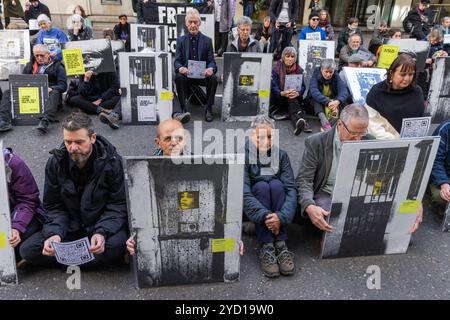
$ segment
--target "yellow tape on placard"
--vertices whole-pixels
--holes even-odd
[[[259,98],[269,98],[270,92],[270,90],[259,90]]]
[[[173,92],[169,91],[164,91],[160,92],[160,100],[173,100]]]
[[[224,238],[222,239],[212,239],[212,251],[213,253],[226,252],[231,252],[235,250],[236,240],[233,238]]]
[[[39,87],[18,87],[19,101],[19,114],[38,114],[40,113]]]
[[[27,59],[20,59],[19,62],[21,65],[25,65],[30,61]]]
[[[400,203],[399,213],[404,214],[412,214],[417,213],[421,204],[421,201],[417,200],[407,200]]]
[[[62,50],[62,54],[65,67],[66,71],[67,76],[76,75],[83,75],[85,72],[85,68],[83,62],[82,52],[81,48],[77,48],[75,49],[66,49]]]
[[[0,249],[2,249],[6,248],[7,244],[7,236],[5,232],[0,232]]]

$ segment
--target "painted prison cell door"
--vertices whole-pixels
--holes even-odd
[[[361,256],[373,254],[384,254],[385,250],[384,237],[386,228],[390,218],[392,208],[396,195],[399,181],[405,165],[409,147],[402,147],[400,148],[394,148],[375,150],[361,150],[359,157],[355,176],[352,185],[352,189],[339,254],[341,256]]]
[[[206,282],[213,280],[213,254],[210,244],[211,240],[217,236],[215,213],[217,209],[215,196],[216,191],[212,180],[182,180],[165,184],[159,215],[159,239],[161,251],[162,283],[167,284]]]
[[[233,95],[232,106],[231,104],[230,112],[231,116],[255,116],[258,114],[259,92],[259,82],[262,58],[245,58],[245,61],[240,57],[236,57],[237,61],[231,65],[233,81],[236,91]]]

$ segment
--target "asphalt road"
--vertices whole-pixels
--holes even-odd
[[[124,265],[99,271],[86,271],[81,274],[81,290],[69,290],[66,286],[66,280],[70,275],[59,269],[38,269],[19,271],[19,286],[0,287],[0,300],[13,299],[203,299],[265,299],[269,300],[288,299],[450,299],[450,275],[449,234],[440,233],[441,219],[426,205],[423,225],[414,236],[407,254],[324,260],[319,259],[321,234],[309,225],[291,225],[288,229],[290,238],[288,242],[289,248],[295,252],[297,273],[293,276],[270,279],[263,276],[259,268],[256,238],[243,235],[246,252],[241,261],[240,281],[230,284],[220,283],[191,285],[145,289],[136,289],[134,285],[134,277],[130,266]],[[47,136],[39,136],[34,133],[34,127],[22,126],[0,136],[6,146],[10,146],[23,157],[31,169],[41,190],[43,190],[45,164],[49,156],[48,152],[62,142],[59,124],[53,124]],[[150,126],[123,126],[120,130],[114,131],[98,121],[97,116],[92,116],[98,133],[108,138],[117,148],[120,155],[150,155],[154,148],[155,129]],[[288,121],[279,121],[276,126],[280,131],[280,139],[281,147],[288,152],[294,172],[297,173],[304,146],[305,133],[296,138]],[[203,132],[210,128],[217,128],[223,132],[227,129],[248,128],[249,124],[244,122],[224,123],[219,120],[220,109],[215,108],[216,120],[211,123],[203,123]],[[369,290],[366,284],[368,276],[367,268],[373,265],[379,266],[381,271],[381,290]],[[203,113],[199,106],[192,109],[194,120],[202,120]],[[57,118],[61,119],[72,110],[66,106]],[[318,120],[309,120],[315,132],[319,130]],[[185,127],[193,133],[193,121]]]

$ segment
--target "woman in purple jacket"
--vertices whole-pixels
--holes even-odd
[[[12,223],[12,234],[10,239],[10,243],[15,249],[17,259],[19,257],[19,244],[36,232],[42,229],[42,224],[45,219],[45,212],[39,198],[39,191],[35,180],[30,170],[23,160],[18,155],[14,154],[10,148],[6,148],[2,151],[4,157],[9,201]]]

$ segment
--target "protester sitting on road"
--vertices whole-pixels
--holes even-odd
[[[252,21],[249,17],[244,16],[239,19],[237,24],[238,36],[233,41],[228,44],[227,52],[261,52],[261,48],[258,41],[252,37],[251,38]]]
[[[430,179],[430,184],[431,198],[433,203],[439,209],[439,213],[443,215],[446,207],[450,201],[450,120],[447,120],[437,127],[432,136],[440,136],[441,140],[439,146],[433,166]]]
[[[46,45],[50,52],[51,57],[60,61],[62,60],[62,44],[69,41],[67,37],[63,31],[58,28],[52,26],[52,23],[49,17],[42,13],[37,20],[39,25],[41,29],[38,34],[36,40],[38,44],[42,44]]]
[[[443,36],[450,34],[450,17],[448,16],[446,16],[441,19],[441,25],[436,26],[435,28],[441,31]],[[446,43],[448,44],[444,44],[444,50],[448,53],[450,54],[450,43]]]
[[[333,40],[334,36],[334,29],[332,25],[331,24],[331,19],[328,11],[326,10],[321,10],[319,13],[319,26],[326,34],[326,40]]]
[[[86,25],[85,24],[84,18],[80,15],[76,14],[74,14],[69,21],[68,26],[68,32],[70,41],[86,40],[90,40],[93,39],[93,33],[92,28]]]
[[[3,154],[5,165],[7,185],[7,190],[11,215],[11,221],[12,233],[9,239],[11,246],[15,249],[16,261],[20,261],[20,254],[19,252],[21,244],[32,235],[42,229],[42,225],[45,220],[45,212],[40,200],[38,187],[34,178],[29,168],[21,157],[14,153],[11,148],[4,148]]]
[[[332,196],[336,178],[342,144],[343,142],[373,139],[373,137],[367,134],[369,122],[369,116],[367,110],[362,106],[356,104],[352,104],[345,107],[342,112],[339,119],[332,130],[312,135],[305,140],[305,148],[296,180],[298,191],[298,201],[301,211],[302,218],[309,218],[312,223],[321,230],[332,232],[335,228],[326,222],[325,218],[330,214],[331,206]],[[415,223],[410,230],[410,232],[416,231],[422,220],[422,210],[420,210]]]
[[[114,26],[113,31],[115,35],[115,40],[120,40],[124,42],[125,46],[125,51],[130,53],[131,49],[130,30],[130,25],[127,21],[127,15],[123,14],[122,13],[119,17],[119,23]]]
[[[378,49],[383,43],[384,39],[388,38],[389,32],[389,30],[388,25],[386,21],[382,21],[379,26],[373,33],[372,38],[369,44],[368,49],[371,53],[375,55]]]
[[[47,216],[42,232],[35,233],[23,243],[19,254],[31,265],[51,266],[56,264],[55,253],[52,243],[57,243],[77,240],[87,236],[90,240],[90,250],[96,259],[82,266],[88,267],[109,264],[124,257],[126,248],[125,244],[127,237],[127,212],[123,166],[121,157],[111,143],[94,131],[91,118],[84,113],[79,112],[71,114],[64,119],[62,126],[63,144],[52,151],[45,170],[45,183],[43,201]]]
[[[286,110],[288,114],[294,129],[294,134],[298,135],[305,129],[307,124],[304,118],[304,112],[302,109],[302,97],[305,90],[305,86],[303,76],[303,70],[297,63],[297,51],[292,47],[286,47],[283,51],[281,59],[277,62],[272,71],[271,90],[271,102],[270,104],[277,112]],[[302,75],[300,86],[302,90],[298,91],[294,88],[285,89],[286,77],[290,75]]]
[[[298,40],[327,40],[327,35],[325,31],[321,28],[319,26],[319,13],[317,12],[312,12],[309,16],[309,22],[308,26],[304,27],[301,31],[298,37]]]
[[[387,79],[373,86],[369,92],[366,99],[366,103],[381,114],[398,132],[401,132],[402,122],[403,118],[420,117],[424,116],[424,100],[421,88],[416,85],[416,62],[409,54],[399,54],[390,67],[387,73]]]
[[[75,107],[77,107],[88,113],[92,113],[100,115],[102,113],[110,113],[110,110],[113,109],[120,100],[120,95],[119,91],[120,87],[119,81],[116,72],[111,72],[96,74],[92,71],[86,71],[83,77],[79,77],[77,92],[67,99],[67,103]]]
[[[316,68],[311,78],[309,90],[308,94],[315,113],[320,119],[322,130],[330,130],[332,126],[329,121],[332,119],[338,119],[340,111],[343,107],[349,95],[348,88],[336,72],[336,66],[333,59],[323,59],[320,67]]]
[[[339,68],[341,68],[348,65],[348,60],[350,56],[355,55],[359,55],[365,60],[361,63],[363,67],[371,67],[376,65],[377,61],[374,54],[373,54],[362,46],[362,42],[361,38],[358,34],[354,34],[349,37],[348,44],[341,49],[339,57]]]
[[[174,108],[172,117],[184,123],[190,121],[190,114],[187,110],[186,106],[186,102],[193,85],[206,86],[206,100],[205,121],[209,122],[213,121],[213,115],[212,111],[215,99],[215,95],[218,83],[216,75],[217,69],[213,49],[212,40],[199,31],[201,23],[200,13],[195,9],[190,9],[187,13],[185,19],[185,23],[189,33],[182,36],[177,39],[176,52],[174,64],[176,88],[179,102]],[[204,73],[205,79],[196,79],[188,77],[189,69],[189,60],[194,61],[204,61],[206,65]]]
[[[11,17],[20,18],[24,20],[25,22],[25,15],[20,0],[3,0],[3,15],[5,19],[5,30],[6,28],[7,30],[11,20]],[[3,28],[0,18],[0,29],[4,29]]]
[[[84,9],[81,5],[76,5],[72,13],[80,15],[84,20],[84,25],[91,28],[91,30],[93,26],[91,21],[88,17]]]
[[[359,34],[360,36],[361,41],[360,45],[362,46],[363,42],[363,37],[362,32],[360,28],[358,28],[359,22],[358,18],[354,17],[352,17],[348,19],[348,24],[346,28],[341,31],[339,35],[337,49],[337,53],[339,54],[344,46],[348,45],[349,37],[354,34]]]
[[[359,68],[363,67],[362,63],[363,65],[364,60],[361,56],[357,55],[353,55],[349,57],[347,67],[354,68]],[[339,71],[339,75],[342,81],[348,86],[347,80],[345,76],[344,70]]]
[[[273,32],[271,23],[270,16],[266,16],[263,21],[263,23],[259,26],[255,35],[255,39],[259,41],[261,48],[261,52],[267,53],[269,49],[269,46]]]
[[[51,14],[48,7],[38,0],[29,0],[31,1],[25,3],[25,10],[24,14],[25,16],[25,20],[28,25],[30,25],[30,20],[37,20],[40,15],[43,14],[47,15],[51,20]],[[30,30],[30,35],[35,35],[40,30]]]
[[[45,45],[40,44],[33,46],[33,53],[34,59],[26,65],[23,71],[23,74],[48,74],[48,85],[49,95],[44,112],[37,128],[40,133],[47,133],[50,122],[54,122],[56,119],[56,114],[59,106],[62,102],[62,95],[67,89],[67,80],[65,68],[59,61],[54,61],[51,59],[49,50]],[[0,132],[11,130],[12,126],[11,122],[12,118],[11,105],[11,97],[10,90],[6,90],[3,94],[0,105]]]
[[[275,128],[273,120],[263,115],[255,118],[251,125],[252,131],[251,141],[247,141],[245,150],[244,187],[244,213],[249,220],[255,223],[256,239],[261,246],[260,253],[260,263],[263,274],[268,277],[276,277],[280,275],[292,275],[295,271],[294,254],[288,250],[286,243],[288,238],[286,225],[292,222],[296,211],[296,202],[297,192],[293,173],[287,153],[279,148],[279,146],[273,144],[273,137]],[[277,159],[278,163],[273,163],[269,161],[262,161],[263,157]],[[278,157],[273,155],[278,152]]]

